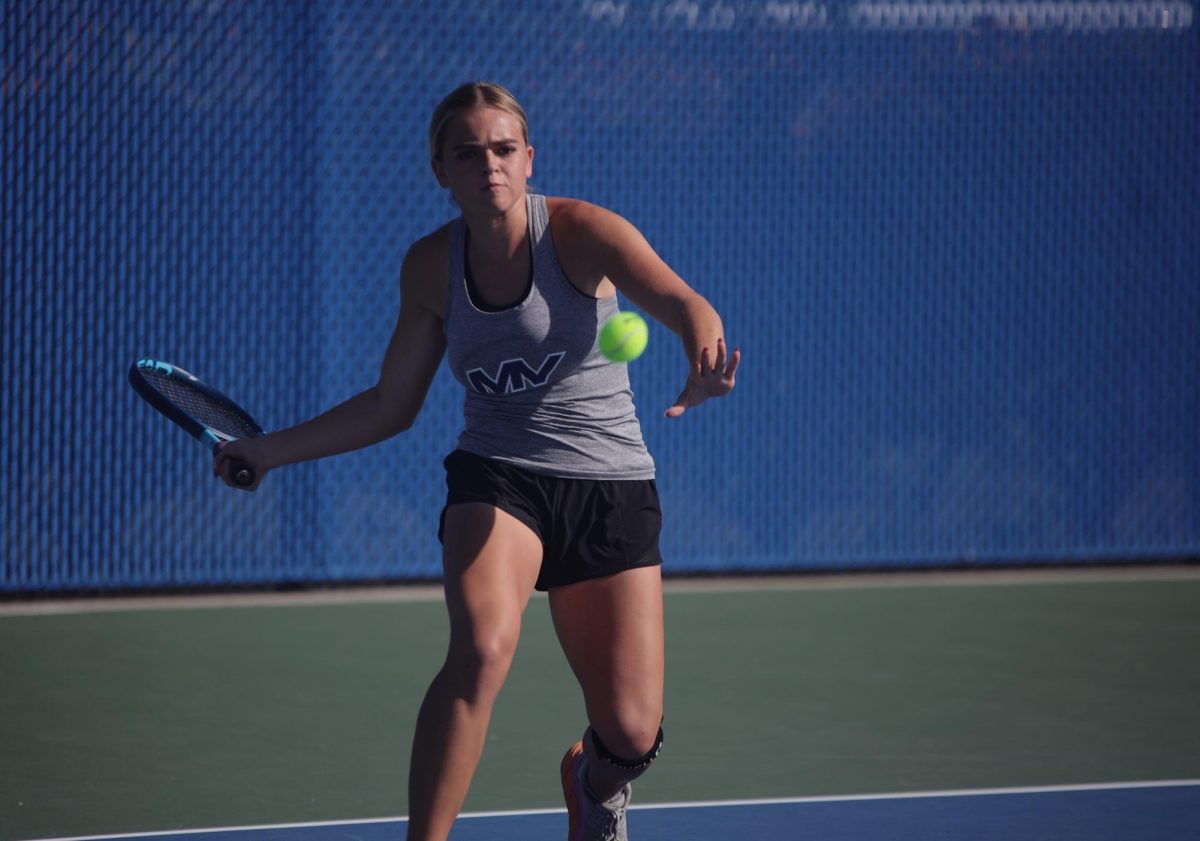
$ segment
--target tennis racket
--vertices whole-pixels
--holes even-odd
[[[129,381],[134,390],[152,406],[215,453],[224,442],[261,435],[263,430],[247,412],[227,397],[192,374],[174,365],[154,359],[140,359],[129,369]],[[230,464],[230,477],[240,488],[253,485],[256,477],[252,467],[239,460],[232,460]]]

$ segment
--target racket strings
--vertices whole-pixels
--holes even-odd
[[[246,438],[261,434],[261,428],[236,405],[204,391],[187,381],[154,369],[143,368],[140,373],[152,387],[180,409],[202,424],[231,438]]]

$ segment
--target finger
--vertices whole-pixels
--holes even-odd
[[[714,373],[721,373],[725,367],[727,359],[727,348],[723,339],[719,338],[717,342],[716,360],[714,364]]]
[[[668,408],[663,415],[668,418],[675,418],[683,414],[690,403],[690,394],[692,387],[690,381],[680,393],[676,399],[673,405]]]
[[[732,380],[740,363],[741,357],[740,349],[736,347],[728,365],[725,370],[725,377]]]
[[[712,369],[712,361],[709,348],[704,347],[701,352],[697,367],[697,373],[701,375],[711,373]]]
[[[217,454],[214,460],[214,470],[218,478],[222,479],[225,484],[234,487],[238,487],[234,481],[231,474],[233,462],[232,457],[219,448]]]

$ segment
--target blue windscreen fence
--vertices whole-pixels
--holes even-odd
[[[629,369],[647,440],[658,464],[668,574],[1160,560],[1200,556],[1200,41],[1192,3],[1173,0],[1030,2],[682,2],[296,2],[3,0],[0,404],[0,591],[7,593],[277,585],[437,578],[441,563],[436,531],[444,490],[441,463],[461,424],[462,391],[443,367],[413,430],[369,450],[273,472],[257,494],[234,493],[210,477],[205,451],[139,401],[124,381],[129,363],[145,355],[179,363],[244,403],[268,429],[294,424],[372,384],[398,311],[398,267],[409,243],[456,215],[429,171],[424,130],[434,104],[461,81],[490,78],[511,88],[529,112],[538,190],[588,199],[628,217],[682,276],[717,306],[745,359],[734,395],[672,422],[661,417],[682,386],[687,366],[675,337],[653,324],[648,352]]]

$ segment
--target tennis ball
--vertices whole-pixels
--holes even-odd
[[[648,343],[648,327],[643,318],[634,312],[619,313],[608,320],[601,329],[599,340],[600,350],[610,360],[616,362],[629,362],[641,355]]]

